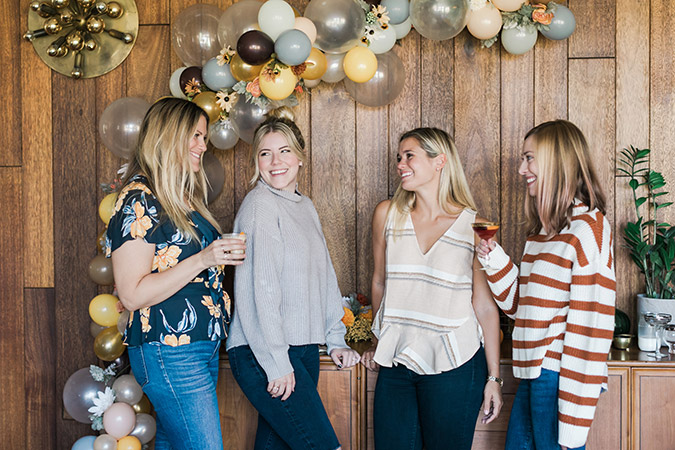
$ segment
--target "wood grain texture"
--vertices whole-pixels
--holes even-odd
[[[628,446],[628,428],[630,392],[629,387],[630,377],[628,368],[611,368],[608,375],[608,391],[600,395],[595,415],[589,434],[587,442],[587,448],[595,450],[626,450]]]
[[[339,370],[332,361],[323,360],[321,364],[319,381],[317,389],[339,441],[343,450],[357,450],[360,445],[360,419],[358,406],[365,391],[361,390],[360,375],[364,368],[360,364],[351,368]]]
[[[171,42],[169,29],[169,25],[144,25],[139,28],[138,38],[134,49],[125,62],[126,66],[127,96],[144,98],[151,104],[163,96],[170,95],[169,80],[171,72],[169,67]]]
[[[20,76],[21,90],[21,102],[15,102],[21,105],[21,148],[23,173],[22,182],[23,211],[30,211],[30,216],[39,220],[23,220],[23,274],[25,287],[54,287],[54,246],[53,223],[52,166],[53,153],[51,104],[52,100],[51,69],[44,64],[30,44],[23,42],[20,46],[21,54]],[[26,4],[20,9],[22,25],[27,23],[28,8]],[[14,126],[10,123],[2,125]],[[5,149],[5,144],[0,144]]]
[[[254,448],[258,417],[258,413],[240,389],[232,374],[230,365],[228,360],[221,360],[220,364],[217,389],[219,409],[224,448],[230,450],[245,450]]]
[[[672,402],[672,396],[663,394],[675,391],[675,370],[633,369],[631,373],[633,390],[632,405],[632,449],[672,449],[675,442],[675,429],[672,425],[675,421],[675,402]]]
[[[576,29],[569,38],[569,58],[610,57],[615,57],[615,26],[616,4],[615,0],[569,0],[568,4],[576,19]]]
[[[421,126],[439,128],[445,130],[452,136],[454,135],[454,54],[455,48],[450,41],[434,41],[427,39],[421,39],[420,46],[420,71],[419,90],[421,110]]]
[[[146,24],[167,24],[169,21],[169,0],[155,0],[151,1],[137,1],[136,3],[139,15],[139,22],[141,25]]]
[[[534,125],[547,121],[567,118],[568,72],[567,68],[568,40],[558,41],[549,40],[540,35],[534,49],[534,92],[532,105],[534,112]]]
[[[60,404],[56,397],[55,389],[56,342],[54,316],[55,303],[54,289],[24,289],[25,356],[26,414],[26,449],[51,449],[56,448],[56,417],[55,412]]]
[[[25,10],[22,15],[19,10],[28,8],[28,4],[19,0],[10,0],[3,3],[3,12],[0,18],[0,57],[5,68],[0,86],[0,98],[4,99],[0,104],[0,115],[3,121],[3,130],[0,134],[0,166],[17,166],[22,164],[22,114],[21,110],[22,82],[20,72],[22,47],[31,47],[33,45],[24,41],[20,38],[27,29],[27,16]],[[16,20],[21,17],[21,21]]]
[[[0,295],[2,305],[3,325],[0,329],[0,371],[2,378],[0,385],[0,395],[4,405],[0,412],[0,441],[3,447],[14,449],[24,448],[24,443],[26,428],[26,408],[24,370],[24,344],[25,336],[24,317],[22,248],[23,234],[17,233],[26,219],[22,213],[22,170],[18,167],[0,167],[0,201],[4,212],[0,221]]]

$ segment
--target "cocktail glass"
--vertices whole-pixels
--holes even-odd
[[[645,321],[650,325],[655,327],[655,331],[656,339],[655,348],[653,353],[648,353],[647,356],[656,359],[660,359],[669,355],[660,352],[660,348],[662,343],[661,332],[665,326],[671,321],[672,317],[670,314],[662,313],[656,313],[648,312],[644,314]]]
[[[487,241],[492,238],[493,238],[501,226],[498,222],[476,222],[472,224],[472,228],[475,233],[482,239]],[[489,252],[485,259],[487,264],[489,261]],[[481,270],[485,270],[483,267]]]
[[[670,354],[675,354],[675,324],[670,324],[665,326],[664,331],[664,339],[668,345]]]

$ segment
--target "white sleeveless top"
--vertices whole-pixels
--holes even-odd
[[[470,224],[475,220],[476,212],[465,208],[452,225],[424,255],[420,250],[411,217],[407,217],[404,228],[394,233],[391,223],[387,223],[385,231],[386,247],[386,279],[384,293],[380,308],[373,324],[373,331],[379,340],[374,359],[380,365],[390,367],[394,364],[402,364],[417,374],[436,374],[456,368],[471,358],[481,345],[482,333],[472,305],[474,234]]]

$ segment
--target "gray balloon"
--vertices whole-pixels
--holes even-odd
[[[566,7],[562,5],[556,5],[556,9],[551,24],[548,25],[549,30],[542,30],[541,33],[547,38],[553,40],[562,40],[567,38],[574,32],[576,25],[575,15]]]
[[[340,81],[345,78],[345,74],[344,70],[343,65],[345,54],[326,54],[327,64],[327,68],[325,73],[321,78],[322,81],[329,83],[336,83]]]
[[[469,4],[469,0],[412,0],[410,4],[410,16],[413,27],[423,36],[429,39],[441,41],[453,38],[462,31],[468,20]]]
[[[240,36],[247,31],[253,30],[257,29],[258,13],[263,3],[255,0],[243,0],[235,3],[228,7],[219,19],[218,30],[218,36],[222,47],[230,46],[232,49],[236,49],[237,42]]]
[[[317,35],[314,45],[325,52],[337,54],[346,52],[358,44],[364,31],[365,23],[365,13],[358,3],[352,0],[311,0],[305,10],[305,16],[313,22],[317,30]]]
[[[518,55],[525,53],[534,47],[537,39],[537,30],[533,28],[532,29],[520,28],[519,27],[502,30],[500,38],[504,49],[511,54]]]
[[[142,444],[146,444],[150,442],[154,437],[156,433],[156,422],[153,416],[149,414],[143,413],[138,413],[136,416],[136,425],[132,431],[129,435],[137,437]]]
[[[95,381],[92,377],[88,368],[82,368],[71,375],[65,383],[63,393],[63,402],[66,412],[74,419],[79,422],[90,424],[88,409],[94,405],[93,401],[97,396],[99,391],[103,391],[105,387],[104,383]]]
[[[209,141],[215,148],[223,150],[233,148],[240,138],[234,129],[231,121],[228,119],[226,120],[221,120],[217,121],[210,127],[209,134]]]
[[[214,155],[212,151],[204,152],[202,159],[204,170],[208,183],[207,202],[212,203],[218,196],[222,190],[224,185],[224,170],[218,158]]]
[[[386,6],[390,20],[390,25],[393,25],[403,23],[409,16],[409,11],[410,5],[409,0],[382,0],[379,5]]]
[[[228,64],[219,65],[216,58],[211,58],[202,68],[202,78],[207,87],[213,91],[217,91],[231,87],[238,82],[231,73],[230,65]]]
[[[107,434],[100,434],[96,439],[93,444],[93,450],[117,450],[117,439]]]
[[[254,104],[246,101],[245,95],[240,95],[236,103],[231,110],[229,118],[238,136],[247,143],[251,144],[253,140],[255,130],[265,119],[266,110]]]
[[[133,405],[139,402],[143,395],[142,388],[133,375],[121,375],[113,382],[112,388],[115,392],[117,402],[122,402]]]
[[[99,122],[99,130],[104,146],[117,156],[123,158],[127,159],[132,155],[137,143],[142,121],[150,106],[148,102],[142,98],[130,97],[127,97],[116,100],[106,107],[101,116]]]
[[[302,64],[309,57],[312,47],[309,37],[302,31],[295,29],[291,29],[281,33],[276,40],[274,46],[277,57],[282,63],[292,66]]]
[[[376,55],[378,63],[377,71],[371,80],[364,83],[356,83],[345,77],[344,83],[346,90],[355,101],[364,105],[374,107],[378,107],[386,105],[390,103],[400,94],[404,87],[405,81],[405,69],[401,60],[392,50],[383,54]]]

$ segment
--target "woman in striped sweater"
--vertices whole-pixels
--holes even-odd
[[[515,322],[513,337],[513,371],[520,382],[512,410],[507,436],[506,449],[551,449],[584,448],[599,396],[607,385],[607,357],[614,327],[615,281],[611,227],[605,216],[605,199],[590,160],[588,145],[581,131],[573,123],[559,120],[544,123],[530,130],[525,138],[519,174],[524,177],[527,187],[525,206],[528,236],[519,270],[496,242],[481,240],[477,250],[479,260],[486,269],[490,287],[499,305]]]

